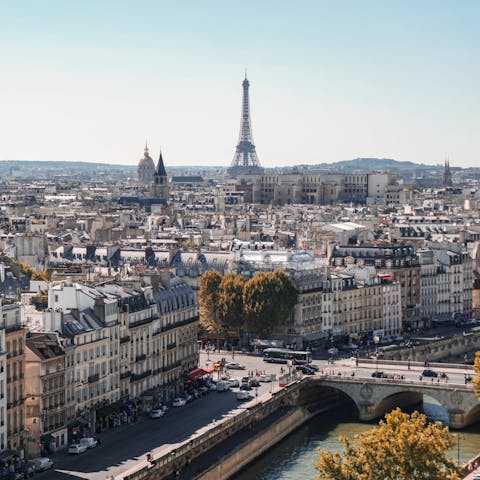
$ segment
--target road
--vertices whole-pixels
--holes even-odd
[[[59,480],[74,479],[103,480],[110,476],[114,476],[132,468],[140,461],[144,461],[147,453],[152,452],[156,456],[174,449],[176,445],[186,441],[203,427],[226,416],[235,415],[248,405],[236,401],[236,389],[231,392],[213,392],[190,403],[183,407],[169,409],[164,417],[157,419],[141,417],[136,424],[124,425],[98,435],[102,443],[95,448],[80,455],[56,454],[52,457],[55,463],[55,470],[38,474],[36,478],[44,480]],[[324,373],[350,375],[354,372],[356,377],[371,378],[373,372],[377,369],[375,364],[360,364],[356,367],[354,359],[338,360],[332,365],[324,361],[314,361]],[[286,369],[285,365],[264,363],[260,357],[235,354],[234,360],[244,364],[247,370],[230,371],[231,376],[240,378],[249,370],[262,370],[280,375],[280,368]],[[406,380],[418,381],[423,368],[392,365],[384,365],[379,361],[378,370],[393,374],[404,375]],[[448,369],[449,385],[464,385],[464,375],[472,370],[459,369]],[[208,354],[201,353],[200,366],[209,366],[223,356],[228,361],[232,360],[231,354]],[[259,398],[273,389],[278,390],[278,382],[261,384],[258,390]],[[431,382],[430,378],[423,381]]]

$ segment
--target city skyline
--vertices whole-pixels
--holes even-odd
[[[137,165],[146,138],[155,155],[162,146],[167,166],[197,165],[229,167],[236,143],[241,106],[241,85],[246,65],[251,86],[251,109],[255,142],[263,167],[327,163],[359,157],[377,157],[439,165],[448,156],[452,167],[476,166],[480,141],[473,134],[479,115],[480,97],[476,88],[480,77],[480,69],[475,62],[480,36],[475,27],[480,7],[472,0],[453,5],[448,2],[404,2],[394,5],[372,0],[361,2],[301,2],[298,6],[284,2],[244,2],[238,8],[215,2],[200,5],[190,1],[180,6],[144,1],[132,6],[125,2],[85,2],[79,7],[55,1],[0,5],[1,60],[5,69],[0,96],[1,160],[65,160]]]

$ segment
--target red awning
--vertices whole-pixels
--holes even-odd
[[[203,367],[202,369],[206,374],[210,374],[213,373],[213,369],[208,367]]]
[[[199,368],[198,368],[189,373],[188,378],[189,380],[193,381],[206,374],[203,369]]]

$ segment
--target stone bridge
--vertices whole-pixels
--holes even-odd
[[[330,395],[335,392],[354,403],[358,411],[360,420],[367,421],[380,418],[386,413],[397,407],[404,408],[421,404],[425,395],[437,400],[446,411],[449,417],[449,424],[451,429],[462,429],[480,420],[480,403],[471,386],[427,383],[408,380],[395,380],[379,378],[336,377],[331,376],[306,377],[299,385],[297,401],[299,405],[310,405],[317,402],[326,395]]]

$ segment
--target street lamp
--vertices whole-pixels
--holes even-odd
[[[380,337],[378,336],[374,336],[373,340],[374,340],[376,356],[376,371],[378,374],[378,344],[380,341]]]
[[[460,434],[457,433],[456,435],[457,439],[457,465],[460,466],[460,442],[461,438]]]

